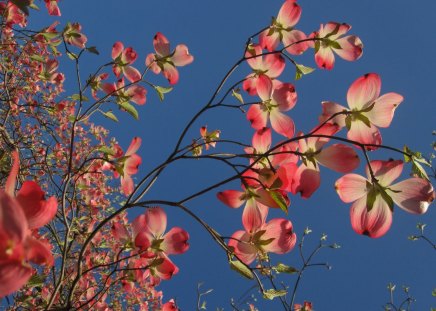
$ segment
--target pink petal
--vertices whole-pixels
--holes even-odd
[[[360,110],[366,107],[374,102],[379,96],[381,88],[381,79],[377,74],[373,73],[369,73],[362,76],[355,80],[350,87],[347,93],[347,101],[350,108]]]
[[[108,95],[115,95],[115,93],[117,89],[117,88],[114,84],[108,83],[103,83],[101,87],[104,92]]]
[[[153,208],[148,208],[145,213],[145,221],[147,226],[146,231],[150,232],[152,234],[156,237],[160,237],[164,234],[167,224],[167,217],[165,212],[162,208],[158,207],[151,207]]]
[[[293,55],[299,55],[303,53],[307,50],[309,46],[307,42],[303,40],[307,39],[307,38],[306,34],[299,30],[293,30],[291,31],[285,32],[283,35],[283,43],[286,48],[287,52]],[[301,43],[296,43],[299,42]]]
[[[271,78],[277,78],[283,71],[285,67],[285,61],[283,57],[279,54],[269,54],[265,56],[265,60],[262,67],[265,67],[267,70],[266,74]]]
[[[258,231],[265,222],[265,220],[267,213],[262,205],[257,203],[254,198],[250,198],[246,203],[243,213],[242,218],[242,222],[246,232],[251,233]],[[267,207],[266,210],[267,212]]]
[[[315,54],[315,61],[318,67],[324,69],[331,70],[334,66],[334,64],[335,60],[334,55],[330,47],[323,47],[321,46],[317,52]]]
[[[160,278],[164,280],[170,280],[173,275],[178,273],[179,271],[178,267],[167,257],[164,257],[164,261],[159,265],[153,269],[154,273]]]
[[[128,148],[125,154],[125,156],[129,156],[137,152],[140,147],[142,141],[140,137],[134,137],[131,142],[131,143]]]
[[[188,244],[189,235],[186,231],[178,227],[174,227],[164,235],[164,240],[161,246],[162,250],[168,255],[175,254],[181,254],[185,252],[189,249],[189,242]]]
[[[352,171],[358,167],[360,162],[359,156],[357,155],[355,151],[352,147],[341,144],[334,144],[324,149],[315,157],[318,162],[323,165],[337,172],[344,173],[348,173]]]
[[[263,57],[261,56],[256,57],[257,55],[261,55],[262,53],[262,48],[260,45],[256,44],[253,44],[249,45],[245,54],[245,57],[248,64],[252,69],[257,70],[261,70],[263,66]]]
[[[302,198],[308,198],[319,188],[320,182],[320,175],[319,170],[311,167],[308,167],[303,164],[301,164],[298,168],[293,178],[292,185],[292,193],[295,194],[300,193]]]
[[[142,158],[136,154],[131,154],[128,159],[127,158],[124,164],[124,175],[133,175],[137,173],[138,172],[138,168],[142,161]]]
[[[11,155],[13,162],[13,164],[5,185],[5,192],[11,196],[13,197],[14,195],[16,183],[16,179],[19,171],[19,155],[17,150],[14,150]]]
[[[302,11],[300,6],[293,1],[286,1],[282,6],[278,14],[277,18],[277,22],[281,24],[284,28],[292,27],[296,24],[297,24],[300,18],[301,14]]]
[[[374,174],[380,185],[384,186],[388,186],[392,184],[392,182],[400,176],[403,169],[403,162],[400,160],[394,160],[384,161],[376,160],[370,162]],[[369,179],[370,177],[369,167],[366,167],[366,173]]]
[[[175,49],[174,54],[171,58],[171,60],[175,66],[184,66],[189,64],[193,62],[194,58],[193,56],[189,54],[189,51],[186,45],[182,44],[178,44]]]
[[[155,54],[151,53],[147,55],[145,63],[148,68],[149,66],[153,73],[158,74],[161,72],[161,68],[159,66],[156,62],[155,60],[156,60]]]
[[[126,227],[123,223],[115,222],[113,222],[112,225],[111,229],[111,233],[114,237],[117,240],[123,244],[127,243],[130,239],[131,238],[129,233]]]
[[[131,82],[136,82],[141,80],[141,73],[135,68],[131,66],[126,66],[123,68],[123,72],[126,78]]]
[[[264,205],[271,208],[280,208],[280,205],[273,199],[272,195],[274,195],[280,197],[288,204],[285,205],[289,206],[289,200],[285,192],[284,192],[277,190],[268,190],[261,188],[260,188],[255,191],[255,193],[258,197],[255,198],[255,200],[263,205]],[[289,181],[285,180],[285,184],[289,183],[287,182]]]
[[[139,85],[134,85],[130,87],[129,87],[126,93],[130,98],[130,100],[139,105],[144,105],[146,102],[146,98],[147,90],[143,87]]]
[[[229,247],[233,248],[234,252],[238,259],[248,265],[256,259],[258,250],[254,245],[250,243],[251,235],[243,231],[236,231],[232,236],[228,243]]]
[[[179,79],[179,74],[177,69],[173,65],[166,63],[164,65],[163,76],[168,80],[171,85],[177,84],[177,83]]]
[[[292,138],[294,135],[295,130],[295,126],[293,120],[288,116],[284,114],[277,110],[273,110],[270,114],[270,119],[272,128],[278,133],[288,138]]]
[[[273,95],[272,93],[273,103],[274,103],[278,105],[280,111],[284,112],[289,110],[293,108],[295,105],[297,101],[297,93],[296,93],[294,85],[293,85],[289,83],[280,83],[274,90]]]
[[[348,61],[354,61],[358,59],[362,56],[362,51],[363,45],[361,41],[358,37],[354,36],[346,36],[335,41],[341,46],[341,49],[334,49],[334,52],[339,55],[342,59],[344,59]]]
[[[253,136],[252,143],[253,146],[258,153],[264,153],[268,151],[271,145],[272,140],[271,135],[271,129],[264,127],[264,128],[257,130]]]
[[[363,234],[368,236],[372,238],[377,238],[383,236],[389,229],[391,225],[392,221],[392,213],[387,204],[382,198],[381,195],[377,195],[376,199],[372,208],[368,213],[367,209],[366,200],[367,200],[366,195],[355,202],[354,202],[350,210],[350,215],[351,223],[353,230],[359,234]]]
[[[265,127],[266,127],[268,118],[268,112],[263,110],[261,106],[257,104],[253,104],[248,110],[246,115],[247,119],[251,124],[251,125],[254,129],[259,130]]]
[[[256,87],[258,96],[260,97],[262,101],[266,101],[270,100],[272,95],[273,89],[273,84],[271,79],[267,76],[262,74],[258,76],[257,83]]]
[[[126,174],[120,178],[122,192],[127,196],[131,194],[134,190],[134,185],[132,177],[129,175]]]
[[[322,110],[323,110],[322,114],[319,118],[319,122],[322,123],[326,122],[330,117],[336,113],[342,112],[344,111],[348,111],[348,109],[336,103],[327,101],[323,101],[325,102],[322,102]],[[345,115],[338,115],[330,120],[331,123],[336,124],[341,127],[345,127]]]
[[[45,0],[45,4],[48,11],[49,15],[54,16],[61,16],[61,13],[57,3],[57,0]]]
[[[151,242],[153,238],[149,233],[145,231],[142,231],[135,235],[134,244],[134,245],[142,251],[144,251],[148,249],[151,245]]]
[[[114,60],[121,55],[122,51],[124,50],[124,48],[123,44],[119,41],[118,41],[116,42],[115,42],[112,48],[112,55],[111,55],[113,60]]]
[[[255,74],[251,74],[247,76],[243,82],[242,86],[243,90],[247,92],[248,94],[252,96],[256,96],[257,94],[257,88],[256,90],[257,82],[257,77]]]
[[[57,210],[57,201],[55,197],[51,197],[45,201],[45,194],[42,190],[38,184],[32,181],[25,181],[20,189],[17,194],[17,200],[21,206],[26,216],[29,225],[29,229],[33,229],[41,227],[45,225],[51,221],[56,214]]]
[[[266,231],[262,236],[260,240],[267,240],[274,239],[272,242],[266,245],[262,245],[262,249],[268,252],[272,252],[278,254],[283,254],[288,252],[292,250],[296,243],[296,235],[293,231],[293,227],[291,222],[286,219],[272,219],[261,229]]]
[[[275,31],[275,32],[269,35],[269,29],[267,29],[259,35],[259,42],[262,47],[263,48],[268,50],[269,51],[275,51],[278,46],[280,42],[280,37],[279,32]]]
[[[222,202],[228,206],[233,208],[237,208],[241,206],[245,201],[245,196],[244,198],[245,193],[240,191],[232,190],[227,190],[220,192],[217,194],[217,198]]]
[[[330,22],[325,25],[321,25],[321,26],[319,33],[320,38],[321,37],[325,37],[329,35],[329,39],[334,40],[348,32],[351,28],[351,26],[347,24],[343,23],[342,24],[335,22]]]
[[[156,52],[159,56],[160,57],[164,57],[169,55],[170,53],[170,48],[168,39],[161,33],[159,31],[154,37],[153,41],[153,45]]]
[[[348,203],[355,201],[367,195],[367,179],[359,175],[355,174],[347,174],[342,177],[335,182],[335,188],[340,198],[343,202]]]
[[[373,108],[367,114],[370,121],[377,126],[382,127],[388,127],[390,124],[393,118],[395,110],[399,104],[403,101],[403,97],[396,93],[388,93],[383,95],[376,99]]]
[[[4,297],[16,291],[26,284],[30,278],[34,270],[29,266],[24,266],[21,262],[17,261],[10,261],[8,262],[4,262],[0,264],[0,298]]]
[[[356,141],[363,144],[369,144],[380,145],[382,142],[382,138],[379,129],[372,124],[369,128],[366,124],[359,120],[356,120],[351,122],[351,128],[348,132],[347,137],[348,139]],[[368,150],[374,150],[379,147],[367,147]]]
[[[400,182],[396,184],[389,187],[390,191],[389,192],[394,202],[401,208],[406,211],[410,213],[417,214],[422,214],[426,212],[430,203],[435,199],[435,193],[433,187],[427,180],[415,177]]]
[[[26,259],[33,262],[37,264],[45,264],[48,266],[53,266],[54,260],[51,249],[51,245],[46,241],[42,240],[38,240],[34,238],[29,236],[25,241],[26,255]]]
[[[2,190],[0,190],[0,238],[10,240],[16,243],[21,243],[25,238],[27,234],[28,230],[28,225],[26,217],[21,207],[17,201],[12,197]]]

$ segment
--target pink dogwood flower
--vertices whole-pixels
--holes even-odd
[[[73,45],[80,48],[85,48],[85,45],[87,41],[87,37],[82,33],[81,32],[82,28],[80,24],[78,23],[67,23],[67,24],[63,32],[63,36],[65,40],[68,44]]]
[[[244,212],[242,220],[245,231],[241,230],[235,232],[227,244],[233,248],[235,255],[243,262],[248,265],[254,261],[257,257],[264,258],[266,254],[270,252],[278,254],[283,254],[292,250],[296,242],[296,235],[293,231],[292,223],[289,220],[276,218],[266,222],[266,217],[269,210],[259,210],[253,206]]]
[[[373,177],[368,166],[366,169],[367,179],[357,174],[349,174],[345,175],[336,181],[335,187],[340,199],[346,203],[354,202],[351,207],[350,213],[351,223],[352,227],[357,233],[367,235],[373,238],[381,237],[388,231],[391,225],[393,208],[394,203],[407,212],[414,214],[422,214],[426,212],[430,203],[435,199],[435,193],[433,187],[427,180],[415,177],[393,184],[394,180],[400,176],[403,168],[403,162],[399,160],[381,161],[379,160],[370,162],[373,173]]]
[[[306,39],[306,35],[299,30],[294,29],[294,27],[299,21],[301,14],[301,7],[297,4],[295,0],[287,0],[282,6],[279,11],[277,18],[273,19],[272,25],[266,30],[259,35],[259,41],[261,46],[269,51],[275,51],[281,41],[286,48],[286,50],[291,54],[298,55],[303,53],[308,47],[307,43],[303,42],[296,44],[295,43]]]
[[[253,72],[246,77],[244,81],[242,86],[244,90],[253,96],[257,94],[257,87],[258,77],[261,75],[265,75],[272,79],[277,78],[283,71],[285,67],[285,61],[283,57],[279,54],[268,54],[264,56],[257,56],[262,54],[262,49],[260,45],[254,44],[249,45],[245,54],[247,61],[248,65],[252,68]]]
[[[44,194],[39,185],[32,181],[25,181],[15,197],[14,193],[17,175],[19,168],[19,158],[18,154],[15,150],[12,156],[14,161],[12,169],[8,177],[4,190],[0,190],[0,298],[12,293],[22,287],[29,279],[34,272],[29,262],[51,266],[54,260],[50,250],[52,246],[43,239],[34,237],[32,231],[45,225],[52,220],[57,211],[57,201],[53,196],[45,201]]]
[[[169,41],[162,33],[159,32],[154,36],[153,43],[156,53],[149,54],[146,58],[146,66],[150,66],[150,69],[156,74],[163,73],[164,77],[168,80],[171,85],[173,85],[177,83],[179,79],[179,75],[178,71],[176,67],[179,67],[187,65],[193,62],[194,58],[191,54],[190,56],[188,49],[186,45],[182,44],[177,45],[174,51],[171,53]]]
[[[134,63],[137,58],[137,54],[132,47],[124,48],[124,45],[118,41],[113,45],[112,52],[112,59],[114,60],[113,71],[118,79],[122,72],[126,78],[132,83],[141,80],[141,75],[139,71],[130,64]]]
[[[293,85],[289,83],[282,83],[275,80],[273,81],[268,77],[264,75],[258,76],[257,87],[257,92],[262,101],[260,104],[252,105],[247,112],[247,118],[250,122],[252,127],[257,130],[261,129],[267,126],[268,120],[270,120],[272,128],[278,133],[288,138],[294,137],[295,127],[293,120],[288,116],[282,113],[291,109],[295,106],[297,99],[297,94]]]
[[[378,127],[384,128],[389,126],[393,118],[395,110],[402,101],[403,97],[396,93],[391,92],[380,96],[381,86],[381,80],[378,74],[370,73],[362,76],[352,83],[347,94],[348,109],[340,105],[333,102],[323,102],[323,112],[320,118],[320,122],[323,122],[330,118],[334,113],[344,112],[344,114],[334,117],[330,122],[337,124],[341,127],[347,127],[348,131],[347,138],[365,144],[370,144],[379,145],[383,141]],[[368,146],[369,151],[377,148],[376,146]]]
[[[102,90],[109,95],[115,96],[117,103],[121,104],[127,101],[131,101],[139,105],[144,105],[146,102],[146,98],[147,90],[143,87],[137,84],[126,87],[125,86],[124,78],[120,78],[116,83],[105,83],[101,85]]]
[[[48,11],[49,15],[56,16],[61,16],[61,13],[58,4],[58,0],[44,0],[46,7]]]
[[[355,61],[361,57],[363,45],[360,39],[356,36],[344,36],[351,28],[351,26],[344,23],[340,24],[335,22],[330,22],[324,25],[321,25],[319,31],[313,33],[309,36],[318,40],[309,44],[315,48],[315,60],[319,68],[331,70],[334,65],[335,59],[334,52],[343,59],[350,61]]]

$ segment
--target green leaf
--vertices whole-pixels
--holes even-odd
[[[93,54],[99,55],[100,54],[95,46],[90,46],[92,47],[86,47],[85,49],[89,52]]]
[[[345,123],[347,130],[350,130],[351,128],[351,124],[352,120],[351,115],[347,115],[345,119]]]
[[[236,98],[241,104],[244,104],[244,101],[242,95],[240,93],[239,89],[233,89],[232,92],[232,96]]]
[[[153,88],[157,91],[160,101],[163,101],[164,99],[164,94],[171,92],[174,89],[171,87],[164,87],[160,86],[156,86]]]
[[[254,276],[251,270],[244,264],[238,260],[230,260],[229,262],[231,269],[235,270],[236,271],[243,276],[249,279],[253,279],[254,277]]]
[[[336,41],[331,40],[327,39],[324,40],[327,42],[328,46],[329,46],[335,49],[342,49],[342,48],[338,42]]]
[[[304,75],[312,73],[315,69],[315,68],[305,66],[301,64],[296,64],[296,66]]]
[[[277,265],[272,267],[272,269],[278,273],[283,273],[294,274],[300,272],[296,268],[286,265],[282,263],[278,263]]]
[[[384,189],[380,191],[380,193],[383,199],[388,205],[391,211],[393,211],[394,205],[393,199],[387,194],[387,193]]]
[[[31,55],[30,57],[31,59],[39,62],[44,63],[46,62],[44,58],[42,56],[34,54],[35,55]]]
[[[68,57],[72,60],[76,60],[78,58],[76,54],[69,51],[66,52],[68,53],[66,53]]]
[[[275,191],[270,191],[269,193],[275,202],[279,205],[280,209],[284,211],[287,215],[288,211],[288,207],[284,198],[281,194]]]
[[[112,111],[108,111],[106,112],[102,112],[103,115],[108,118],[116,122],[118,122],[118,120],[114,113]]]
[[[370,212],[373,207],[375,201],[377,196],[377,191],[374,186],[372,186],[371,190],[368,192],[366,204],[367,211]]]
[[[55,32],[42,32],[38,34],[41,35],[48,40],[54,39],[55,38],[59,36],[59,33]]]
[[[118,103],[120,107],[131,115],[137,120],[139,119],[139,115],[135,107],[128,102],[126,100],[125,102]]]
[[[270,289],[263,292],[263,297],[266,299],[272,300],[272,299],[283,296],[287,294],[287,291],[285,290],[280,290]]]
[[[42,286],[44,283],[45,279],[46,278],[42,276],[37,274],[33,274],[27,283],[27,286],[31,287]]]
[[[107,155],[115,156],[113,155],[115,155],[115,151],[110,148],[106,146],[103,146],[101,147],[97,150]]]
[[[367,127],[371,127],[371,124],[368,118],[362,114],[360,113],[359,113],[355,115],[356,119],[357,119],[363,122]]]
[[[69,97],[72,99],[72,100],[86,102],[90,100],[85,96],[84,95],[80,96],[80,94],[74,94]]]

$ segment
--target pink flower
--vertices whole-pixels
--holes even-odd
[[[67,43],[75,46],[81,48],[85,48],[85,44],[87,41],[87,37],[82,33],[81,32],[81,25],[77,23],[68,23],[63,32],[63,34],[64,38]]]
[[[330,22],[325,25],[321,25],[319,31],[312,34],[310,37],[318,39],[313,43],[309,44],[315,48],[315,60],[319,68],[327,69],[329,70],[333,68],[335,60],[334,53],[335,53],[345,60],[352,61],[356,60],[361,57],[363,45],[360,39],[356,36],[344,36],[351,28],[351,26],[345,23],[341,24],[333,22]]]
[[[176,68],[187,65],[193,62],[194,59],[192,55],[190,55],[188,49],[186,45],[182,44],[177,45],[173,52],[170,51],[170,46],[168,40],[162,33],[158,32],[154,37],[153,42],[154,48],[156,52],[155,54],[152,53],[147,56],[146,61],[146,66],[150,66],[151,70],[156,74],[162,72],[165,78],[168,79],[169,83],[173,85],[177,83],[179,79],[179,74]]]
[[[235,255],[243,262],[248,265],[254,261],[258,256],[263,257],[270,252],[278,254],[283,254],[292,250],[296,242],[296,236],[293,230],[292,224],[289,220],[283,219],[272,219],[267,223],[265,222],[268,210],[264,211],[260,210],[254,205],[250,205],[244,212],[242,220],[245,230],[236,231],[229,240],[228,245],[233,248]]]
[[[266,30],[259,35],[259,41],[261,46],[269,51],[275,51],[281,41],[286,48],[287,52],[296,55],[302,54],[306,50],[308,46],[306,42],[295,44],[297,42],[306,39],[306,35],[300,31],[293,28],[299,21],[301,14],[301,7],[297,4],[295,0],[287,0],[282,6],[278,14],[277,18],[273,19],[272,25]]]
[[[12,154],[14,161],[13,166],[6,183],[5,190],[0,190],[0,297],[8,295],[25,285],[33,273],[33,270],[29,263],[43,264],[52,265],[54,260],[50,250],[51,246],[43,239],[33,237],[30,229],[36,229],[45,225],[52,220],[57,211],[57,201],[53,196],[47,200],[44,199],[44,193],[36,183],[31,181],[26,181],[18,192],[16,198],[14,195],[16,180],[19,168],[19,157],[16,151]]]
[[[350,214],[352,227],[357,233],[367,235],[373,238],[381,237],[388,231],[391,225],[393,208],[394,203],[406,211],[413,214],[422,214],[426,212],[429,205],[435,198],[435,193],[431,184],[426,180],[416,177],[410,178],[395,184],[392,184],[394,180],[398,178],[402,172],[403,164],[402,160],[391,161],[371,161],[371,165],[374,175],[372,178],[368,166],[366,169],[367,179],[357,174],[348,174],[337,180],[335,187],[338,194],[342,201],[346,203],[354,202],[351,207]]]
[[[104,92],[109,95],[115,96],[117,103],[121,105],[127,101],[131,101],[139,105],[144,105],[146,102],[146,98],[147,90],[141,86],[136,84],[129,87],[125,87],[124,78],[120,78],[116,83],[104,83],[101,87]]]
[[[219,139],[220,134],[220,130],[215,130],[211,132],[208,132],[207,130],[207,126],[202,126],[200,129],[200,134],[204,142],[205,149],[207,150],[211,147],[215,147],[216,145],[216,143]]]
[[[113,71],[118,79],[122,72],[130,82],[135,82],[141,80],[141,75],[139,71],[131,65],[137,58],[137,54],[132,47],[125,48],[121,42],[117,42],[113,45],[112,52],[112,59],[114,60]]]
[[[262,101],[260,104],[252,105],[247,112],[247,118],[250,122],[252,127],[257,130],[261,129],[267,126],[268,120],[270,120],[272,128],[278,133],[288,138],[294,137],[295,127],[294,123],[291,118],[283,113],[291,109],[295,106],[297,99],[297,94],[293,85],[289,83],[280,83],[275,80],[273,81],[268,77],[264,75],[258,76],[257,89],[258,94]]]
[[[380,132],[377,127],[388,127],[393,119],[395,110],[402,101],[403,97],[396,93],[388,93],[380,96],[381,86],[381,79],[376,73],[370,73],[356,79],[350,87],[347,94],[348,109],[338,104],[331,102],[323,102],[323,113],[320,118],[320,123],[328,119],[334,114],[340,112],[346,112],[346,114],[336,116],[330,122],[338,124],[341,127],[347,127],[348,131],[347,138],[365,144],[373,144],[377,145],[381,144],[382,140]],[[367,148],[371,150],[378,148],[373,146]]]
[[[58,6],[58,0],[44,0],[45,2],[46,7],[48,11],[49,15],[56,16],[61,16],[61,14],[60,10]]]
[[[298,304],[294,304],[294,311],[311,311],[313,310],[312,305],[312,303],[310,302],[305,301],[304,304],[305,305]]]

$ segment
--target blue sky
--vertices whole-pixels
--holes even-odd
[[[88,46],[97,46],[101,56],[88,55],[82,66],[84,78],[100,64],[111,60],[110,53],[114,41],[122,41],[125,46],[133,46],[139,55],[136,66],[142,68],[145,56],[153,51],[152,38],[159,31],[166,35],[172,44],[185,43],[195,58],[194,63],[180,70],[180,81],[162,104],[150,89],[147,104],[139,109],[141,119],[136,123],[129,115],[121,116],[119,125],[106,124],[126,148],[134,135],[144,139],[140,154],[143,159],[141,172],[145,173],[163,160],[173,148],[179,133],[190,119],[208,100],[224,74],[241,56],[247,37],[266,26],[282,5],[282,1],[230,1],[170,0],[150,1],[93,1],[60,1],[63,21],[80,22],[88,38]],[[359,36],[364,44],[363,58],[352,63],[338,59],[332,72],[318,70],[295,83],[299,98],[297,105],[290,114],[299,130],[307,131],[314,127],[321,110],[320,101],[331,100],[346,105],[346,93],[353,80],[366,73],[375,72],[382,77],[382,93],[395,92],[402,94],[406,100],[397,109],[391,128],[381,130],[384,143],[401,148],[405,144],[426,154],[431,152],[432,132],[435,128],[435,68],[436,42],[434,38],[436,2],[427,0],[416,4],[403,0],[367,1],[314,0],[300,2],[303,12],[297,28],[307,33],[317,30],[320,24],[330,21],[346,22],[353,26],[351,33]],[[333,269],[315,268],[305,272],[296,301],[311,300],[316,310],[380,310],[389,297],[386,287],[389,282],[397,284],[396,302],[405,298],[400,289],[402,285],[410,286],[412,296],[418,299],[412,310],[428,310],[436,305],[436,298],[430,296],[435,284],[435,253],[424,241],[411,242],[406,237],[416,233],[416,222],[428,223],[427,236],[436,237],[435,211],[432,205],[427,214],[417,217],[396,208],[392,227],[386,236],[375,240],[353,233],[349,219],[349,205],[340,201],[333,188],[334,181],[341,176],[323,168],[321,189],[308,201],[293,196],[288,218],[292,221],[299,237],[307,225],[314,231],[307,241],[307,253],[315,247],[322,233],[328,234],[328,241],[342,245],[338,250],[324,249],[315,262],[328,262]],[[206,297],[208,310],[215,310],[218,306],[230,311],[230,298],[237,299],[254,284],[230,270],[225,255],[200,226],[180,211],[166,208],[171,226],[183,227],[192,234],[188,253],[173,258],[181,272],[161,287],[166,298],[175,297],[182,310],[194,310],[197,301],[196,286],[202,281],[204,289],[215,289]],[[177,200],[227,176],[230,171],[210,162],[193,161],[176,164],[163,174],[148,195],[149,199]],[[207,124],[210,129],[221,129],[223,138],[238,139],[247,143],[251,142],[252,131],[244,115],[236,110],[221,109],[205,114],[187,135],[188,140],[197,137],[199,127]],[[228,236],[242,227],[240,218],[242,210],[231,210],[219,202],[214,192],[188,203],[189,207],[222,234]],[[274,259],[299,268],[301,263],[296,250]],[[34,14],[31,22],[43,26],[58,18],[48,17],[44,14]],[[277,301],[265,302],[259,297],[256,305],[262,310],[278,310]],[[315,68],[313,51],[309,51],[296,61]],[[396,153],[378,152],[370,155],[372,159],[400,158]],[[288,65],[281,79],[293,82],[294,70]],[[232,81],[243,78],[250,70],[243,65]],[[166,85],[164,78],[149,76],[153,82]],[[269,217],[284,217],[283,213],[273,210]],[[240,184],[234,183],[220,189],[237,189]],[[292,285],[297,277],[288,275],[285,280]],[[406,166],[403,178],[407,177],[410,168]],[[131,212],[132,218],[142,211]]]

